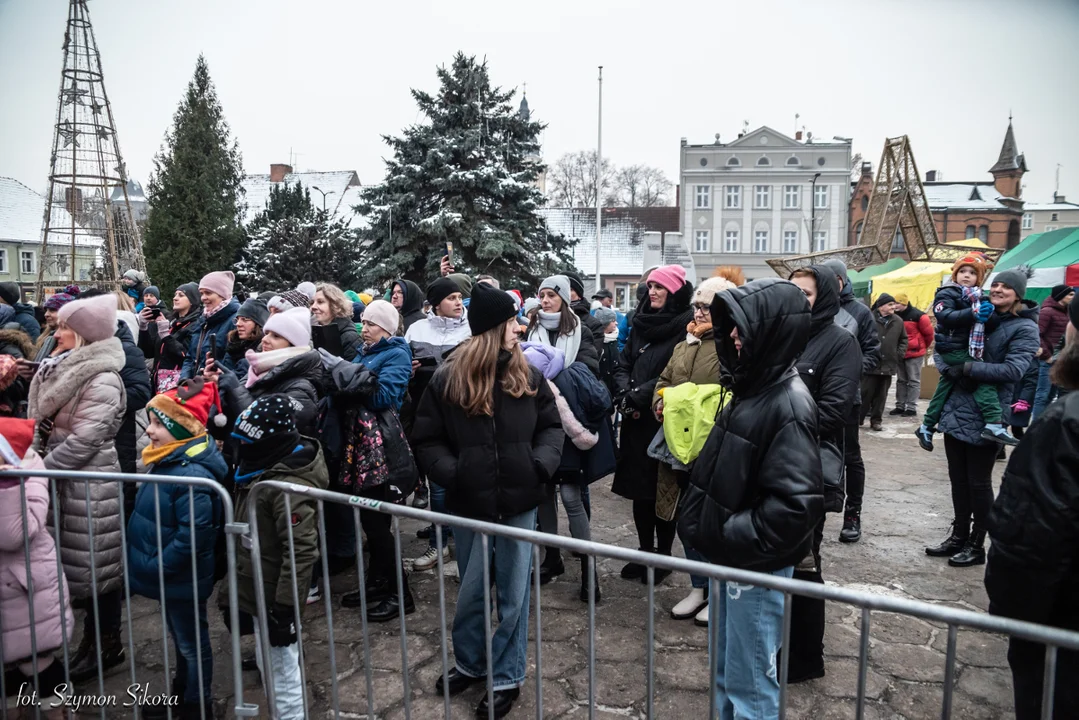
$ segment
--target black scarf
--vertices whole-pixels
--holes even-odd
[[[693,288],[692,284],[687,282],[676,292],[669,295],[666,303],[662,309],[656,311],[651,308],[649,296],[645,294],[638,304],[632,322],[632,332],[639,333],[646,343],[660,342],[685,333],[685,328],[693,318],[693,311],[689,303]]]

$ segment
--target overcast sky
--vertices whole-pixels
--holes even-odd
[[[125,159],[133,177],[144,182],[201,51],[205,56],[248,172],[267,172],[270,162],[288,162],[291,147],[297,170],[356,170],[364,184],[381,180],[386,149],[380,138],[420,119],[408,88],[435,89],[434,68],[461,50],[488,58],[494,83],[514,88],[525,83],[535,116],[547,123],[543,152],[549,163],[565,152],[595,148],[598,64],[604,68],[604,154],[617,164],[643,163],[660,167],[676,181],[680,137],[695,143],[734,139],[744,120],[791,134],[796,121],[821,138],[854,137],[854,150],[876,163],[886,136],[909,134],[920,170],[939,169],[946,180],[989,180],[988,169],[997,158],[1011,109],[1019,147],[1027,158],[1024,199],[1049,202],[1057,165],[1061,163],[1061,192],[1079,201],[1079,0],[783,0],[619,2],[549,0],[545,2],[357,2],[353,0],[90,0],[90,8]],[[46,187],[68,0],[0,0],[0,171],[42,192]]]

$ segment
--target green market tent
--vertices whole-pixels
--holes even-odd
[[[1079,227],[1069,227],[1030,236],[1016,247],[1002,255],[989,279],[989,284],[999,271],[1026,264],[1035,272],[1028,282],[1026,299],[1039,303],[1049,295],[1052,287],[1061,284],[1079,287]]]
[[[894,257],[881,264],[870,266],[860,270],[847,272],[852,285],[854,296],[858,298],[870,295],[870,280],[875,276],[896,270],[906,265],[907,261],[901,257]]]

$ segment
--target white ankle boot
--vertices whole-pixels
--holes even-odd
[[[708,602],[705,589],[701,589],[693,588],[689,595],[677,604],[672,609],[670,614],[673,619],[680,620],[688,619],[695,616],[700,612],[702,607],[707,610]]]
[[[707,604],[696,614],[694,621],[696,625],[702,627],[708,627],[709,623],[709,608]]]

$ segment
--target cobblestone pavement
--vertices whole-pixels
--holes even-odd
[[[868,477],[861,543],[838,544],[839,518],[829,518],[823,551],[825,580],[838,585],[981,611],[987,607],[982,568],[955,569],[924,555],[923,546],[944,538],[951,518],[944,452],[921,452],[911,433],[916,425],[888,418],[883,432],[861,432]],[[871,625],[866,718],[939,718],[945,657],[946,629],[917,619],[874,613]],[[617,561],[599,561],[603,599],[597,609],[595,691],[598,717],[645,717],[645,586],[621,580]],[[579,564],[567,559],[567,574],[542,589],[543,717],[587,718],[587,606],[578,600]],[[675,575],[657,588],[655,616],[655,712],[658,717],[702,718],[708,713],[706,630],[670,619],[669,610],[689,589],[688,578]],[[860,613],[853,608],[829,603],[826,639],[827,677],[790,688],[789,718],[854,718]],[[1006,640],[965,630],[960,633],[953,717],[968,719],[1011,718],[1011,680],[1006,661]],[[442,718],[443,699],[433,691],[441,669],[437,577],[430,570],[410,576],[418,610],[407,618],[412,718]],[[361,626],[357,610],[341,609],[338,598],[333,607],[340,708],[344,717],[363,717],[367,707]],[[398,623],[371,626],[370,650],[376,714],[389,719],[405,717]],[[308,606],[305,618],[305,645],[312,717],[332,716],[326,616],[323,604]],[[162,688],[163,672],[158,604],[137,598],[132,604],[138,677]],[[636,547],[629,502],[610,494],[608,480],[592,485],[593,537],[598,541]],[[220,718],[233,703],[228,636],[215,609],[211,613],[215,668],[214,686]],[[534,649],[530,645],[528,678],[511,718],[535,717]],[[483,690],[477,687],[452,700],[453,716],[470,718]],[[425,541],[416,540],[417,522],[401,523],[405,558],[415,557],[425,549]],[[131,680],[127,665],[112,672],[106,682],[111,692],[122,692]],[[249,699],[265,707],[255,671],[243,676]],[[355,588],[354,571],[332,579],[336,595]],[[447,576],[447,613],[451,619],[457,585]],[[997,482],[1004,465],[997,463]],[[561,532],[569,532],[563,516]]]

